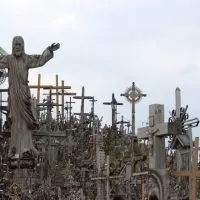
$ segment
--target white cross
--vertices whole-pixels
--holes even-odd
[[[137,135],[138,139],[149,139],[149,143],[151,151],[150,152],[150,158],[149,167],[151,168],[164,169],[165,167],[165,137],[170,134],[169,133],[168,128],[168,123],[164,123],[164,105],[162,104],[151,104],[153,105],[149,105],[149,127],[143,127],[138,129],[138,133]]]

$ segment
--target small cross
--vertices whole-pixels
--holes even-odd
[[[81,101],[81,112],[79,113],[73,113],[76,115],[80,115],[81,122],[83,119],[85,114],[84,111],[84,100],[87,99],[93,99],[93,97],[91,96],[85,96],[85,90],[83,86],[82,88],[82,95],[80,96],[75,96],[72,98],[76,99],[80,99]]]
[[[107,105],[111,105],[112,113],[112,128],[115,128],[116,126],[116,120],[117,106],[119,105],[123,105],[123,103],[118,103],[116,99],[115,98],[114,93],[112,93],[112,98],[111,102],[105,102],[102,104]]]

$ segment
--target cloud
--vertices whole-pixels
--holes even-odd
[[[55,83],[55,74],[59,74],[60,80],[64,79],[66,83],[72,86],[72,91],[76,92],[80,95],[82,85],[84,85],[86,90],[86,94],[95,96],[98,101],[95,108],[99,115],[104,115],[104,120],[110,121],[111,117],[110,110],[101,103],[110,100],[112,92],[115,92],[117,100],[125,105],[119,108],[119,112],[124,115],[125,119],[131,119],[131,106],[120,95],[134,80],[137,86],[147,93],[147,97],[137,104],[136,121],[137,126],[141,125],[141,122],[146,120],[148,116],[148,104],[155,103],[164,103],[167,110],[174,108],[174,91],[176,86],[180,86],[183,91],[183,98],[185,102],[192,103],[191,115],[198,116],[197,108],[198,106],[196,99],[200,98],[198,94],[199,80],[200,52],[199,48],[200,44],[199,3],[197,0],[182,0],[161,2],[160,0],[113,0],[109,1],[105,0],[62,0],[56,1],[50,0],[18,1],[8,0],[1,4],[0,10],[2,19],[0,36],[1,40],[1,45],[6,51],[10,52],[12,38],[15,34],[24,36],[26,48],[26,52],[31,54],[40,53],[49,45],[53,42],[60,42],[62,48],[55,54],[54,59],[47,63],[44,67],[29,71],[29,79],[31,83],[37,83],[37,74],[42,73],[42,83]],[[79,112],[80,101],[76,106]],[[91,104],[87,101],[88,110]],[[196,95],[194,99],[192,93]]]
[[[54,19],[52,20],[52,24],[57,27],[67,26],[72,25],[75,23],[75,19],[73,15],[74,14],[68,13],[64,13],[66,14],[62,14],[58,16]]]

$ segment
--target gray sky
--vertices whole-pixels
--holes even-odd
[[[80,94],[81,90],[81,86],[85,85],[86,95],[93,95],[98,101],[96,104],[96,111],[100,116],[104,115],[104,122],[110,122],[111,116],[110,108],[101,104],[105,101],[110,101],[112,92],[114,92],[118,101],[126,105],[119,107],[119,113],[123,115],[126,120],[130,119],[131,106],[120,94],[135,81],[137,86],[148,95],[136,107],[136,126],[141,127],[142,123],[147,121],[149,104],[158,103],[165,104],[166,116],[166,120],[169,118],[168,111],[174,108],[175,101],[174,92],[178,85],[182,90],[182,105],[189,104],[189,113],[191,117],[199,117],[200,110],[199,103],[200,94],[198,90],[200,89],[199,83],[200,69],[200,16],[199,12],[200,4],[200,0],[170,0],[166,1],[158,0],[38,0],[31,1],[27,0],[7,0],[2,2],[0,7],[1,23],[1,28],[0,35],[1,41],[0,45],[9,53],[11,52],[11,42],[14,35],[22,35],[25,40],[25,48],[26,52],[31,54],[40,53],[49,45],[53,42],[60,42],[62,48],[55,55],[54,59],[49,62],[46,66],[30,71],[30,83],[36,83],[38,73],[42,73],[42,83],[51,83],[55,84],[55,74],[59,74],[59,80],[64,79],[66,84],[72,86],[72,91]],[[195,128],[194,134],[198,136],[199,128]],[[74,111],[78,111],[80,103],[76,105]],[[89,103],[88,104],[87,111],[89,111]]]

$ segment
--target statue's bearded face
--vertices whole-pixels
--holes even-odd
[[[13,56],[14,55],[17,57],[23,56],[22,55],[24,52],[24,41],[22,37],[21,36],[17,36],[13,38],[12,49]]]
[[[22,55],[23,49],[22,44],[20,42],[16,42],[13,48],[15,49],[13,49],[16,56],[18,57]]]

